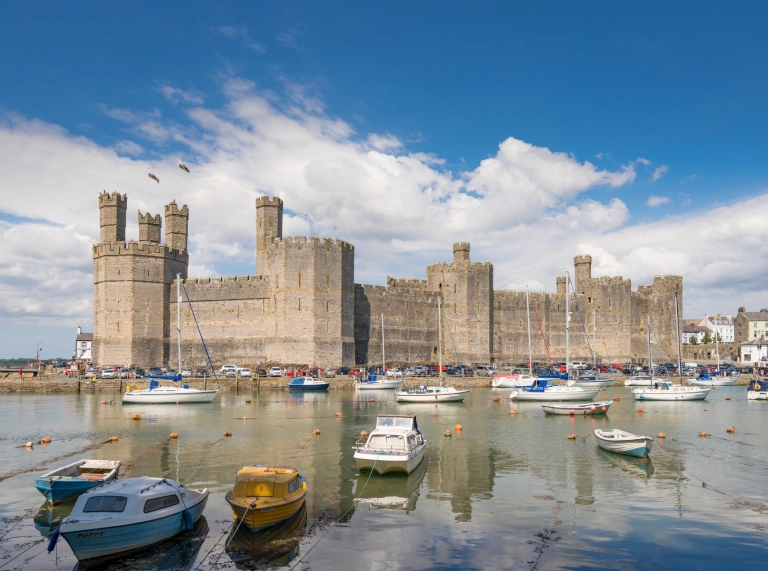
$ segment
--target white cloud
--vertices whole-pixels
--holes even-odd
[[[231,80],[222,87],[227,103],[221,108],[199,105],[184,110],[188,119],[180,124],[169,123],[159,110],[142,111],[103,108],[105,113],[133,132],[138,142],[123,140],[110,149],[53,125],[11,114],[0,116],[0,166],[5,190],[1,211],[12,217],[38,218],[51,223],[2,222],[0,253],[8,262],[0,273],[0,318],[5,323],[81,318],[92,311],[91,244],[99,241],[97,195],[103,189],[128,193],[128,239],[137,238],[136,210],[145,210],[147,189],[153,214],[176,196],[177,154],[188,156],[192,174],[180,176],[181,202],[190,205],[191,274],[254,273],[254,198],[264,194],[281,196],[286,204],[285,235],[315,235],[344,238],[356,245],[356,281],[383,284],[387,274],[400,277],[424,277],[426,264],[451,259],[453,241],[471,241],[473,260],[494,262],[496,287],[527,283],[553,292],[555,279],[577,254],[592,253],[596,274],[624,275],[636,285],[650,282],[657,273],[684,274],[686,303],[693,313],[703,313],[714,298],[733,312],[740,305],[763,307],[768,265],[760,262],[768,252],[768,203],[763,196],[716,209],[631,226],[628,206],[618,198],[602,201],[583,196],[588,190],[623,187],[636,179],[635,162],[606,171],[566,153],[535,146],[511,137],[500,143],[495,153],[477,165],[467,165],[462,172],[450,172],[441,157],[429,152],[411,153],[395,134],[357,132],[348,122],[328,114],[313,95],[294,89],[286,99],[260,92],[248,81]],[[150,163],[126,156],[126,143],[174,141],[180,146]],[[150,165],[163,183],[150,186],[145,172]]]
[[[670,203],[671,199],[668,197],[652,195],[646,202],[646,205],[650,207],[657,207],[664,204]]]
[[[201,95],[193,91],[187,91],[164,84],[159,87],[159,90],[165,98],[174,103],[181,101],[188,103],[197,105],[201,105],[205,102]]]
[[[115,144],[115,149],[118,153],[126,155],[134,156],[138,156],[144,152],[144,148],[136,143],[132,141],[128,140],[122,140]]]
[[[669,168],[665,165],[660,165],[659,167],[655,168],[653,173],[651,177],[651,182],[655,182],[659,180],[664,174],[668,172]]]
[[[639,164],[641,164],[647,167],[648,166],[650,166],[652,164],[650,160],[647,159],[642,157],[638,157],[635,162]]]

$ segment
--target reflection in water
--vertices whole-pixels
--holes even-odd
[[[427,463],[423,460],[418,467],[409,475],[401,474],[392,474],[381,476],[377,474],[363,473],[358,476],[357,487],[362,491],[357,492],[358,503],[364,503],[378,509],[396,509],[408,512],[415,510],[421,487],[427,468]]]
[[[290,519],[264,530],[255,532],[244,526],[234,527],[227,540],[226,551],[230,558],[238,569],[256,569],[269,564],[286,565],[299,554],[300,541],[307,521],[307,510],[305,504],[301,509]]]
[[[595,447],[598,457],[607,461],[625,472],[642,478],[646,480],[650,479],[653,475],[655,471],[653,463],[650,457],[645,459],[619,455],[602,449],[603,448]]]
[[[43,537],[49,537],[60,525],[62,520],[70,514],[75,504],[75,501],[67,502],[55,506],[47,499],[34,516],[34,525]]]
[[[199,551],[208,534],[209,528],[206,518],[202,515],[196,522],[192,531],[179,534],[171,539],[157,546],[111,563],[94,566],[88,565],[87,570],[117,571],[122,570],[154,570],[185,571],[193,568]],[[75,570],[85,569],[79,562]]]

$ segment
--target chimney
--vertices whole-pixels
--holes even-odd
[[[80,335],[81,333],[81,326],[78,326],[77,330],[77,334]]]
[[[731,314],[727,314],[726,316],[728,321],[732,321],[732,316]]]

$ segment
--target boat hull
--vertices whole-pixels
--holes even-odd
[[[354,457],[358,470],[363,471],[370,471],[372,470],[381,475],[392,473],[403,473],[410,474],[419,466],[423,459],[426,443],[424,443],[412,455],[404,454],[400,455],[396,454],[381,454],[361,452],[359,451],[355,452]]]
[[[737,381],[736,379],[728,378],[722,379],[713,379],[709,380],[689,379],[687,384],[692,385],[708,387],[734,386]]]
[[[182,509],[175,513],[147,521],[118,525],[106,526],[105,522],[111,521],[102,519],[87,521],[81,520],[69,527],[75,527],[74,531],[62,531],[61,536],[67,541],[78,560],[85,566],[96,564],[150,547],[163,542],[188,529],[184,520],[184,510],[182,505]],[[198,502],[187,507],[193,523],[201,516],[209,493],[206,491]]]
[[[542,408],[545,413],[551,415],[565,415],[572,416],[581,415],[585,416],[596,415],[606,415],[613,401],[602,401],[600,402],[568,405],[552,404],[542,405]]]
[[[632,438],[623,438],[619,440],[611,439],[607,439],[600,434],[603,431],[595,430],[595,435],[598,445],[603,449],[610,452],[635,457],[643,458],[648,456],[652,447],[652,440],[644,436],[639,436]]]
[[[768,400],[768,391],[747,391],[747,400]]]
[[[329,389],[330,383],[328,382],[321,382],[319,383],[315,383],[307,384],[303,383],[299,384],[295,384],[289,383],[288,387],[287,387],[289,391],[321,391]]]
[[[585,389],[568,391],[564,390],[549,390],[554,389],[578,388],[576,387],[553,387],[540,391],[512,391],[509,398],[513,401],[537,401],[541,402],[570,401],[591,401],[599,392],[600,388],[590,389]]]
[[[389,381],[361,382],[357,382],[355,385],[358,390],[383,390],[398,389],[402,386],[403,382],[402,380],[393,380]]]
[[[99,486],[116,478],[122,463],[118,461],[100,461],[82,460],[77,462],[64,466],[35,479],[34,486],[47,499],[55,505],[73,500],[92,488]],[[89,473],[88,477],[80,475],[79,469]]]
[[[229,491],[226,495],[226,499],[232,509],[234,518],[241,521],[244,526],[253,531],[265,529],[289,519],[295,515],[305,504],[306,491],[302,489],[302,493],[293,498],[283,503],[271,505],[263,508],[247,509],[237,502],[234,498],[233,491]]]
[[[455,390],[457,391],[445,392],[402,392],[396,393],[396,398],[398,402],[424,403],[447,402],[463,402],[470,390]]]
[[[670,390],[664,389],[642,388],[636,389],[632,391],[634,400],[649,401],[683,401],[704,400],[712,389],[701,387],[676,387],[679,389],[693,389],[691,390]]]
[[[193,389],[179,389],[178,392],[174,391],[141,390],[135,391],[129,391],[125,393],[122,398],[122,402],[129,404],[160,404],[193,403],[209,403],[213,401],[219,392],[218,390],[200,391]]]

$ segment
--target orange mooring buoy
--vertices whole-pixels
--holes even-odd
[[[576,439],[576,435],[572,433],[567,436],[567,438],[571,440],[575,440]]]
[[[108,440],[108,442],[114,442],[118,441],[118,437],[116,436],[111,436]]]
[[[644,411],[642,407],[641,407],[637,409],[638,414],[639,413],[643,413]]]
[[[316,436],[320,435],[320,430],[318,429],[314,429],[312,433],[315,437]]]
[[[47,444],[51,442],[51,438],[47,436],[44,436],[40,441],[41,444]]]
[[[494,397],[493,400],[494,403],[500,402],[500,399],[498,397]]]
[[[251,399],[245,399],[245,403],[248,404],[250,404],[251,403]]]
[[[619,402],[620,400],[620,398],[619,397],[615,397],[613,400],[615,401],[613,402]]]
[[[360,436],[361,439],[367,439],[369,435],[369,434],[367,431],[361,431]]]
[[[517,414],[517,410],[515,409],[511,409],[510,414],[516,415]]]
[[[341,412],[339,411],[335,413],[336,418],[337,417],[341,417],[343,416]]]
[[[232,436],[232,432],[227,430],[227,431],[224,432],[224,436],[227,437],[228,437]]]
[[[728,428],[727,426],[727,432],[730,433],[735,433],[735,428],[733,426],[729,426]]]
[[[141,418],[140,414],[137,413],[132,416],[133,421],[134,420],[140,420]]]
[[[666,436],[663,432],[659,432],[661,433],[658,433],[657,437],[660,439],[666,438]]]
[[[699,433],[698,431],[698,436],[702,437],[706,437],[707,435],[708,434],[704,431],[700,431]]]
[[[462,429],[462,425],[460,424],[456,424],[454,428],[456,430],[454,431],[460,432]]]
[[[725,400],[730,401],[731,399],[731,397],[726,397]]]
[[[175,432],[171,432],[169,436],[170,439],[174,439],[178,438],[178,434]]]

